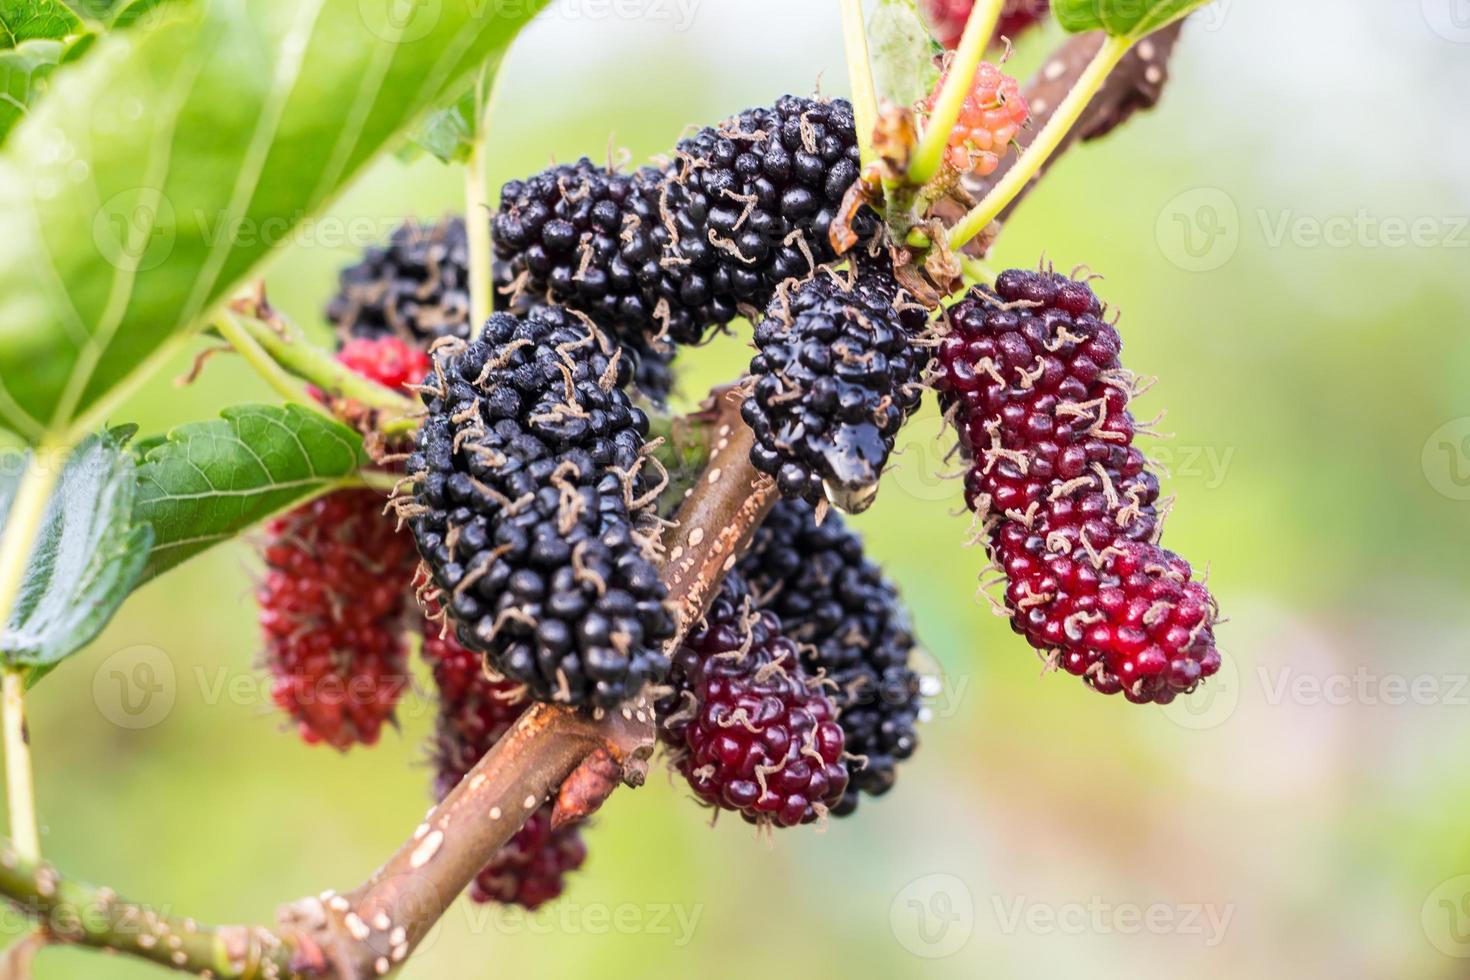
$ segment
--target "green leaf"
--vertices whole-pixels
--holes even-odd
[[[12,132],[0,154],[0,421],[31,439],[98,420],[169,354],[284,241],[426,111],[466,91],[485,59],[506,48],[519,28],[547,0],[482,0],[472,4],[350,0],[216,0],[206,5],[186,4],[155,30],[113,32],[98,40],[84,59],[56,74],[48,94]]]
[[[136,583],[148,557],[152,540],[151,528],[132,517],[135,487],[133,456],[123,447],[132,429],[118,429],[106,434],[89,436],[67,458],[45,510],[12,614],[0,635],[0,648],[6,664],[48,668],[85,645],[98,634]],[[10,454],[0,457],[0,515],[8,514],[31,454]]]
[[[216,544],[236,536],[254,524],[294,504],[351,481],[363,460],[361,438],[352,430],[302,406],[239,405],[223,411],[221,419],[185,424],[168,433],[167,441],[151,446],[138,470],[134,519],[150,523],[154,530],[154,543],[144,576],[145,581]]]
[[[27,40],[38,39],[62,39],[80,29],[80,20],[61,0],[0,0],[0,48],[12,48]]]
[[[930,93],[940,74],[934,57],[943,51],[934,41],[910,0],[883,0],[868,21],[871,65],[878,94],[900,105],[911,105]]]
[[[0,140],[21,119],[44,90],[47,77],[66,56],[68,46],[62,41],[46,39],[26,40],[11,48],[0,49]]]
[[[445,163],[464,162],[469,157],[475,136],[475,93],[473,89],[447,107],[430,114],[422,125],[412,136],[413,143]]]
[[[1184,16],[1205,4],[1209,0],[1055,0],[1052,6],[1058,20],[1066,30],[1074,33],[1091,30],[1101,29],[1114,36],[1137,39],[1155,31]]]

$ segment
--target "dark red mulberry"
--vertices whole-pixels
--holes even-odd
[[[631,367],[593,326],[558,307],[547,307],[521,318],[496,313],[475,342],[440,347],[423,396],[428,412],[407,467],[413,494],[398,501],[463,645],[487,653],[496,672],[527,686],[535,699],[611,707],[637,695],[646,683],[662,680],[668,664],[661,647],[673,630],[664,587],[648,550],[657,488],[644,473],[643,449],[649,421],[622,390]]]
[[[753,609],[748,590],[738,573],[731,573],[701,625],[691,632],[676,655],[671,679],[674,692],[661,702],[662,736],[671,747],[676,764],[699,798],[715,807],[737,811],[748,821],[789,826],[815,821],[840,803],[848,782],[843,735],[834,703],[818,679],[808,676],[800,664],[796,643],[782,634],[779,620],[770,612]]]
[[[957,47],[975,0],[924,0],[924,14],[937,40],[947,48]],[[998,43],[1002,37],[1016,38],[1020,33],[1036,25],[1049,13],[1050,0],[1006,0],[996,30],[994,43]]]
[[[846,750],[853,758],[850,785],[833,812],[842,816],[856,809],[859,791],[876,796],[888,792],[895,780],[897,763],[910,757],[918,745],[916,726],[921,711],[919,678],[909,663],[916,646],[908,613],[896,588],[864,553],[862,539],[837,516],[829,513],[818,526],[813,508],[802,501],[780,501],[754,535],[750,551],[737,567],[764,608],[778,615],[786,636],[800,644],[802,665],[810,676],[822,676],[834,683],[828,690],[840,711],[838,720],[844,732]]]
[[[344,750],[355,743],[374,744],[408,682],[401,628],[415,556],[408,536],[396,533],[392,519],[382,516],[382,497],[367,489],[351,489],[331,493],[268,523],[264,556],[268,571],[257,593],[266,664],[273,677],[272,697],[294,720],[307,743],[322,742]]]
[[[1137,427],[1128,409],[1135,382],[1118,360],[1122,342],[1089,286],[1056,273],[1011,270],[1001,274],[993,291],[979,286],[948,312],[950,331],[940,347],[937,386],[974,462],[966,480],[966,500],[984,524],[991,556],[1008,577],[1006,599],[1015,629],[1060,665],[1103,693],[1123,692],[1131,701],[1167,703],[1219,670],[1220,660],[1213,633],[1217,607],[1203,583],[1192,581],[1190,564],[1159,545],[1158,483],[1133,441]]]
[[[869,504],[899,430],[922,396],[921,376],[930,354],[916,339],[925,326],[926,310],[909,300],[891,276],[874,270],[844,280],[834,273],[825,273],[777,294],[754,334],[757,356],[750,362],[753,390],[742,406],[742,415],[757,437],[750,458],[756,468],[775,477],[783,496],[817,502],[826,495],[845,510],[860,511]]]

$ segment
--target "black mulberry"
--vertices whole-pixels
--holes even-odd
[[[469,337],[470,308],[467,239],[464,219],[451,215],[430,226],[410,221],[394,229],[386,246],[369,246],[360,262],[341,270],[338,292],[326,306],[326,318],[337,328],[340,343],[354,337],[373,339],[392,334],[423,348],[440,336]]]
[[[610,707],[637,695],[646,683],[663,679],[668,662],[661,649],[673,628],[663,584],[646,550],[652,502],[659,489],[644,473],[643,446],[649,422],[622,389],[631,367],[614,345],[582,319],[554,306],[524,316],[492,315],[481,337],[468,343],[440,342],[423,397],[429,410],[407,468],[413,495],[398,500],[462,644],[485,654],[496,671],[527,686],[534,699]]]

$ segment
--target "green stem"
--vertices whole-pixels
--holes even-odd
[[[378,410],[394,420],[417,412],[416,402],[354,372],[334,359],[329,353],[306,340],[299,330],[281,321],[270,324],[253,317],[227,313],[231,318],[231,329],[238,329],[255,348],[266,354],[270,372],[284,376],[285,370],[326,392]],[[328,414],[316,399],[308,398],[308,403]],[[226,339],[235,344],[234,340],[226,333]],[[410,429],[418,424],[414,421]]]
[[[32,769],[24,709],[25,673],[17,668],[6,668],[3,675],[2,707],[7,791],[7,800],[11,833],[17,851],[22,859],[33,862],[40,861],[40,845],[35,803]]]
[[[245,327],[245,320],[230,310],[223,310],[214,325],[221,335],[248,364],[279,394],[289,402],[307,406],[322,414],[330,416],[326,408],[309,394],[305,388],[275,360],[260,341]]]
[[[1016,162],[976,206],[951,228],[947,242],[952,249],[958,249],[982,232],[1024,189],[1041,170],[1106,80],[1109,74],[1132,46],[1132,39],[1109,36],[1042,130]]]
[[[907,180],[912,184],[921,186],[928,183],[938,171],[949,139],[990,39],[994,34],[1005,0],[976,0],[968,17],[958,48],[946,71],[945,81],[911,160]]]
[[[843,0],[841,9],[843,34],[857,134],[863,168],[874,162],[873,137],[878,115],[876,93],[870,62],[866,35],[860,0]]]
[[[482,66],[476,85],[474,131],[471,137],[470,152],[465,164],[465,198],[469,277],[471,328],[473,337],[478,335],[493,310],[493,261],[491,229],[488,219],[490,211],[485,178],[487,134],[499,84],[499,61],[492,65],[488,63]]]

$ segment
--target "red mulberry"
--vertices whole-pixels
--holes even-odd
[[[392,521],[381,514],[383,501],[374,491],[353,489],[333,492],[269,523],[264,555],[268,570],[258,592],[267,666],[274,678],[272,698],[292,716],[307,743],[325,742],[339,749],[375,743],[407,682],[401,627],[415,558],[410,539],[396,532]]]
[[[955,170],[984,177],[992,174],[1027,120],[1030,111],[1016,80],[991,63],[981,62],[950,134],[946,150],[946,160]],[[947,76],[946,72],[922,107],[930,113]]]
[[[764,608],[778,615],[786,636],[800,644],[802,665],[809,675],[830,679],[848,754],[855,758],[847,791],[833,812],[842,816],[856,809],[859,791],[876,796],[887,792],[894,784],[897,763],[910,757],[918,745],[916,726],[921,708],[919,678],[908,662],[916,646],[907,611],[895,587],[864,553],[862,539],[835,514],[828,514],[819,526],[812,506],[800,501],[780,501],[755,533],[750,551],[737,567]]]
[[[957,47],[975,0],[924,0],[924,14],[937,40],[947,48]],[[995,43],[1003,37],[1015,38],[1022,32],[1036,25],[1049,13],[1050,0],[1007,0],[996,28]]]
[[[1103,693],[1123,692],[1131,701],[1167,703],[1217,671],[1221,660],[1214,641],[1215,603],[1203,584],[1192,580],[1189,563],[1159,546],[1158,483],[1132,441],[1137,427],[1128,409],[1134,381],[1120,366],[1120,335],[1102,318],[1103,308],[1087,284],[1054,273],[1011,270],[999,276],[994,291],[979,286],[949,311],[950,332],[940,347],[937,386],[974,462],[966,480],[966,501],[984,523],[991,555],[1008,579],[1006,599],[1015,629],[1060,665]]]
[[[674,692],[661,703],[662,735],[673,750],[676,764],[699,798],[715,807],[737,811],[749,822],[792,826],[816,820],[841,802],[848,782],[842,727],[837,723],[837,708],[818,680],[807,676],[800,663],[796,643],[782,634],[779,620],[771,612],[753,610],[745,584],[737,573],[731,573],[700,627],[690,633],[676,656],[672,677]]]

